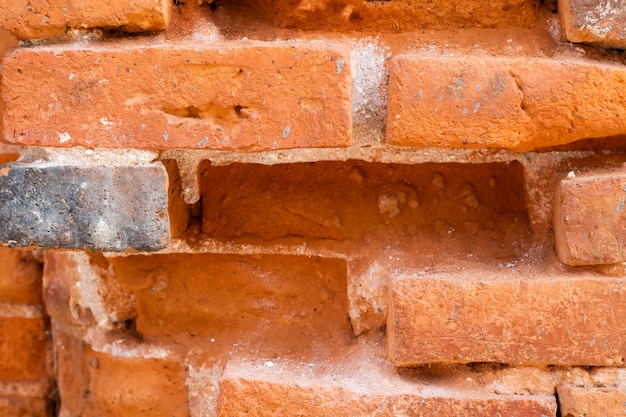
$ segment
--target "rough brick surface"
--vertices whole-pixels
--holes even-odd
[[[42,300],[41,290],[42,266],[40,262],[34,259],[33,255],[29,252],[14,249],[4,248],[0,248],[0,264],[3,268],[0,272],[0,303],[31,304],[40,304]]]
[[[150,31],[164,29],[169,22],[173,3],[169,0],[144,0],[140,1],[118,0],[103,2],[96,0],[81,1],[71,0],[56,0],[52,1],[38,0],[0,0],[0,27],[8,30],[18,37],[30,39],[59,36],[64,35],[68,29],[91,28],[95,27],[108,28],[118,28],[131,32]]]
[[[622,1],[618,0],[558,0],[559,13],[567,39],[572,42],[590,43],[605,47],[616,48],[626,48],[626,10]]]
[[[45,398],[12,396],[0,396],[0,414],[4,417],[49,417],[47,406]]]
[[[351,144],[350,70],[349,53],[342,47],[319,43],[314,44],[281,42],[269,43],[247,42],[232,44],[208,44],[202,47],[185,45],[164,44],[152,47],[60,48],[19,49],[4,59],[3,98],[5,102],[4,127],[5,140],[26,145],[57,146],[232,149],[247,151],[309,147],[341,147]]]
[[[599,172],[582,175],[571,179],[562,179],[555,193],[554,212],[554,228],[556,248],[561,261],[569,265],[586,265],[618,263],[626,261],[626,170],[609,172]]]
[[[503,148],[522,151],[568,143],[585,138],[604,137],[626,133],[626,97],[622,93],[622,87],[626,81],[626,70],[619,66],[588,61],[564,61],[531,58],[517,59],[486,57],[449,57],[425,55],[406,55],[393,58],[390,64],[389,102],[386,143],[403,146],[436,147],[454,148],[459,147],[474,147]]]
[[[165,168],[160,164],[110,167],[104,166],[91,167],[19,163],[8,163],[0,169],[0,241],[11,246],[38,246],[48,248],[81,248],[99,251],[118,251],[130,248],[141,250],[155,250],[164,247],[169,242],[169,225],[167,191],[168,183]]]
[[[220,382],[220,393],[218,405],[218,416],[222,417],[243,415],[265,417],[300,416],[338,417],[359,416],[384,416],[389,417],[403,415],[427,416],[434,415],[467,417],[474,416],[518,415],[539,417],[544,416],[555,417],[556,405],[553,398],[540,396],[516,396],[452,391],[447,393],[445,389],[439,389],[436,394],[427,389],[421,391],[417,390],[369,386],[361,378],[358,383],[328,378],[312,379],[298,377],[279,370],[272,375],[248,365],[247,369],[237,369],[237,367],[227,367]]]
[[[95,325],[106,331],[122,327],[124,322],[135,318],[136,314],[132,294],[121,289],[112,267],[101,254],[80,252],[60,252],[46,251],[44,258],[43,291],[43,296],[47,312],[55,323],[61,323],[78,328],[85,328]]]
[[[253,346],[255,350],[269,343],[285,345],[284,351],[295,349],[303,354],[311,348],[311,339],[319,343],[347,335],[346,265],[344,261],[291,256],[268,256],[258,257],[231,255],[190,254],[154,255],[149,258],[114,258],[110,260],[123,287],[134,292],[138,315],[136,324],[138,332],[148,338],[180,338],[189,335],[211,337],[221,344],[238,339],[241,346]]]
[[[405,276],[392,279],[390,309],[388,318],[389,356],[397,366],[407,366],[433,362],[495,362],[513,364],[546,365],[550,364],[604,366],[623,365],[626,352],[625,324],[623,318],[626,305],[626,280],[603,277],[582,277],[570,278],[562,276],[534,278],[530,277],[505,278],[485,270],[477,273],[482,277],[468,279],[464,273],[446,274],[439,276]]]
[[[174,359],[165,356],[156,358],[144,351],[138,351],[137,356],[133,356],[120,345],[109,345],[109,353],[96,352],[83,342],[61,333],[56,333],[59,359],[59,388],[61,397],[68,400],[62,403],[61,415],[81,416],[142,417],[188,417],[184,366]]]
[[[6,31],[0,29],[0,61],[1,61],[7,50],[12,47],[17,46],[18,41]],[[2,130],[2,103],[0,99],[0,133]],[[2,83],[2,67],[0,64],[0,86]]]
[[[433,29],[447,29],[459,27],[499,27],[515,25],[531,25],[537,17],[536,8],[533,2],[514,0],[495,0],[487,3],[479,0],[459,0],[452,2],[412,1],[392,1],[383,3],[364,0],[344,0],[336,3],[325,0],[276,0],[270,3],[262,0],[245,0],[240,3],[251,5],[257,14],[281,26],[311,29],[323,28],[334,31],[359,30],[382,32],[397,32],[408,31],[427,27]]]
[[[13,380],[17,381],[38,380],[47,377],[46,360],[48,340],[44,320],[40,318],[0,317],[0,380]]]
[[[558,387],[557,391],[559,396],[560,408],[562,416],[621,416],[626,415],[626,390],[618,387],[580,387],[568,385]]]

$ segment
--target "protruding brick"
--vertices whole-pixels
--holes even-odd
[[[55,47],[16,50],[4,60],[3,99],[5,103],[4,126],[5,140],[26,145],[67,147],[74,146],[121,148],[201,148],[249,151],[311,147],[343,147],[351,144],[351,92],[349,51],[340,46],[323,43],[259,42],[213,43],[201,46],[188,44],[127,47],[119,46],[75,48]]]
[[[563,263],[574,266],[579,265],[611,264],[626,261],[626,170],[621,171],[588,173],[571,179],[563,179],[556,190],[554,206],[554,228],[556,248],[560,259]]]
[[[143,0],[139,1],[123,0],[114,0],[103,2],[96,0],[79,1],[69,0],[0,0],[0,27],[8,30],[20,38],[32,39],[64,35],[68,29],[78,29],[99,27],[107,29],[114,28],[130,32],[154,31],[164,29],[170,21],[172,6],[172,0]]]
[[[626,48],[626,10],[622,1],[618,0],[558,0],[558,10],[567,40],[578,43],[589,43],[611,48]]]
[[[5,164],[0,170],[0,241],[9,246],[37,246],[47,248],[82,248],[97,251],[120,251],[128,249],[145,250],[160,250],[169,242],[168,193],[168,180],[165,168],[160,163],[131,166],[98,166],[58,165],[47,163],[16,163]]]
[[[218,416],[223,417],[243,415],[265,417],[300,416],[340,417],[357,416],[380,416],[389,417],[403,415],[427,416],[434,415],[467,417],[472,416],[485,416],[510,415],[555,417],[556,403],[553,397],[539,396],[496,395],[483,392],[460,391],[438,387],[436,393],[415,384],[411,386],[395,386],[382,375],[369,375],[345,380],[335,374],[317,379],[292,374],[281,364],[273,364],[277,371],[269,372],[261,366],[248,365],[244,367],[228,365],[220,382],[220,394],[218,404]],[[370,379],[376,378],[377,385],[371,383]]]
[[[5,317],[0,316],[0,380],[28,381],[44,379],[47,377],[46,360],[48,339],[46,333],[46,328],[43,318]]]
[[[626,77],[626,69],[612,64],[578,60],[566,61],[535,58],[453,57],[425,55],[403,55],[391,60],[387,130],[387,143],[402,146],[460,148],[469,147],[503,148],[522,151],[570,143],[581,139],[613,136],[626,133],[626,97],[622,92]]]
[[[396,366],[410,366],[433,362],[494,362],[511,364],[556,365],[623,366],[626,355],[626,324],[623,318],[626,313],[626,279],[589,276],[544,276],[534,277],[521,274],[506,278],[497,271],[485,270],[448,273],[427,277],[409,275],[393,278],[391,282],[388,324],[389,356]]]

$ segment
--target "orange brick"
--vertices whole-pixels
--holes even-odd
[[[626,170],[618,172],[600,172],[584,174],[572,179],[563,179],[556,190],[554,206],[554,228],[556,248],[561,261],[569,265],[611,264],[626,261],[626,174]]]
[[[188,417],[184,367],[177,359],[166,354],[154,355],[140,345],[130,348],[120,341],[109,346],[109,354],[92,350],[91,346],[62,332],[55,332],[55,341],[58,358],[58,378],[60,395],[63,400],[61,415],[101,416],[120,417],[154,417],[158,416],[177,417]]]
[[[557,387],[559,397],[560,409],[563,416],[622,416],[626,415],[626,390],[618,387],[579,387],[568,385]]]
[[[389,356],[396,366],[410,366],[433,362],[492,362],[531,365],[575,365],[606,366],[623,365],[626,354],[626,324],[622,318],[626,312],[626,280],[589,275],[532,277],[522,273],[514,278],[503,277],[498,271],[490,271],[485,269],[432,276],[405,276],[392,279],[388,324]]]
[[[0,272],[0,302],[22,304],[40,304],[42,300],[41,288],[42,270],[42,264],[34,259],[29,252],[6,248],[0,248],[0,264],[3,268]]]
[[[449,389],[439,386],[435,393],[430,389],[415,384],[411,387],[404,386],[400,387],[394,386],[381,375],[377,375],[377,384],[369,387],[364,380],[375,376],[346,378],[351,382],[344,381],[336,372],[330,377],[311,379],[289,374],[282,364],[275,364],[276,371],[273,375],[257,367],[249,366],[244,370],[228,365],[220,382],[220,391],[218,403],[218,416],[261,416],[265,417],[300,416],[337,417],[360,416],[428,416],[432,415],[468,417],[472,416],[519,416],[554,417],[556,410],[555,398],[549,396],[496,395],[483,392],[472,392]]]
[[[0,396],[0,415],[4,417],[48,417],[46,400],[43,398],[23,397],[17,396]]]
[[[248,151],[310,147],[343,147],[351,143],[351,92],[349,52],[342,47],[319,43],[261,42],[237,42],[205,45],[171,44],[137,47],[110,46],[105,48],[48,47],[33,49],[18,49],[4,59],[3,97],[5,101],[4,140],[27,145],[56,146],[222,149]]]
[[[396,56],[391,62],[386,143],[403,146],[460,148],[465,147],[503,148],[522,151],[570,143],[581,139],[604,137],[626,133],[626,96],[621,92],[626,79],[626,69],[612,64],[582,61],[565,61],[535,58],[451,57],[417,55]]]
[[[0,380],[34,380],[45,378],[47,374],[46,365],[47,344],[48,340],[44,320],[40,318],[0,317]]]
[[[0,61],[1,61],[7,50],[18,45],[18,40],[12,36],[6,31],[0,29]],[[2,104],[0,99],[0,133],[2,130]],[[2,67],[0,64],[0,86],[2,82]],[[4,161],[1,162],[4,163]]]
[[[133,32],[160,30],[165,28],[169,22],[171,16],[172,0],[144,0],[140,1],[122,0],[115,0],[104,2],[96,0],[79,1],[69,0],[0,0],[0,26],[21,38],[32,39],[64,35],[68,29],[92,28],[96,27],[111,28],[119,28],[126,31]]]
[[[558,0],[558,6],[559,14],[567,39],[572,42],[590,43],[609,48],[626,48],[626,10],[623,3],[615,1],[587,0]]]
[[[122,287],[134,291],[137,308],[137,331],[148,339],[185,337],[189,335],[209,337],[220,343],[238,340],[240,345],[252,345],[255,349],[268,344],[281,345],[288,349],[303,352],[310,350],[312,338],[320,343],[335,338],[344,338],[348,332],[347,322],[346,267],[345,261],[294,256],[263,256],[259,257],[231,255],[195,254],[174,254],[145,257],[123,257],[110,259]]]

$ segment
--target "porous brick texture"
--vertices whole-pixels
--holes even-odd
[[[626,416],[626,57],[624,53],[624,8],[619,1],[460,0],[456,1],[278,0],[0,1],[0,28],[2,140],[0,147],[0,241],[0,329],[0,417],[469,416],[577,417]]]

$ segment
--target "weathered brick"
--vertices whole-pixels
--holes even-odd
[[[0,241],[11,246],[38,246],[48,248],[82,248],[97,251],[119,251],[131,248],[139,250],[156,250],[162,248],[170,241],[167,192],[168,180],[165,168],[160,163],[131,166],[90,166],[16,162],[4,165],[0,171]]]
[[[96,0],[81,1],[69,0],[0,0],[0,27],[10,31],[17,37],[29,39],[60,36],[65,34],[68,29],[97,28],[117,28],[131,32],[151,31],[165,29],[171,17],[172,0],[144,0],[140,1],[122,0],[115,0],[104,2]]]
[[[0,303],[31,304],[40,304],[42,301],[41,289],[42,269],[42,264],[36,260],[30,252],[6,248],[0,248],[0,265],[4,268],[0,272]]]
[[[420,415],[467,416],[486,416],[507,415],[546,417],[555,416],[556,404],[554,397],[538,396],[496,395],[483,392],[460,391],[438,387],[437,394],[416,384],[412,386],[395,386],[382,375],[370,375],[343,379],[335,374],[317,379],[291,374],[280,364],[275,364],[276,371],[272,374],[258,366],[233,366],[228,364],[221,379],[218,406],[218,416],[313,416],[324,417]],[[375,385],[366,380],[378,377]]]
[[[612,417],[626,415],[626,368],[610,367],[612,368],[594,368],[585,372],[581,370],[570,370],[563,375],[563,379],[557,384],[561,415],[569,417],[590,416]]]
[[[408,275],[393,278],[391,282],[388,324],[389,356],[396,366],[410,366],[433,362],[491,362],[536,365],[579,365],[602,366],[624,365],[626,353],[626,324],[622,318],[626,312],[626,279],[590,276],[529,276],[523,273],[510,278],[502,277],[501,272],[485,270],[450,273],[424,277]]]
[[[44,398],[32,397],[10,396],[0,396],[0,415],[4,417],[49,417],[46,401]]]
[[[124,289],[134,291],[138,314],[136,322],[137,331],[146,338],[161,338],[210,337],[220,344],[238,340],[240,347],[252,345],[256,351],[264,345],[286,346],[284,350],[294,350],[303,353],[311,349],[311,340],[315,339],[317,343],[344,338],[348,334],[346,284],[346,263],[342,260],[270,255],[257,257],[236,255],[192,254],[171,254],[146,257],[123,257],[109,258]]]
[[[7,50],[17,45],[19,41],[12,36],[6,31],[0,29],[0,61],[1,61]],[[0,133],[2,130],[2,103],[0,99]],[[0,86],[2,83],[2,67],[0,64]],[[7,161],[2,161],[3,163]]]
[[[142,417],[147,416],[188,417],[184,367],[176,358],[166,355],[155,355],[139,346],[133,351],[121,343],[114,343],[110,352],[106,353],[94,351],[91,346],[61,332],[55,332],[55,341],[59,358],[58,367],[59,390],[62,400],[61,415],[81,416]]]
[[[561,414],[563,416],[596,416],[600,417],[619,416],[626,415],[626,390],[615,387],[580,387],[568,385],[562,385],[557,388],[559,399]]]
[[[626,213],[624,209],[626,204],[626,170],[620,171],[587,173],[574,178],[561,180],[555,193],[554,210],[554,228],[556,248],[561,262],[570,265],[586,265],[618,263],[626,261]]]
[[[48,338],[46,334],[46,328],[43,318],[4,317],[0,317],[0,380],[38,380],[47,377],[46,360]]]
[[[626,97],[622,93],[622,87],[626,81],[626,69],[612,64],[578,60],[567,61],[536,58],[454,57],[423,55],[406,55],[393,58],[390,63],[390,83],[386,142],[394,145],[428,147],[474,147],[503,148],[522,151],[570,143],[580,139],[612,136],[626,133]]]
[[[567,40],[572,42],[589,43],[611,48],[626,48],[626,10],[622,1],[618,0],[558,0],[558,10]]]
[[[123,328],[126,321],[133,319],[136,315],[132,293],[121,290],[112,267],[106,260],[102,254],[94,253],[68,251],[64,252],[46,251],[44,258],[43,290],[46,311],[55,323],[68,325],[84,329],[96,325],[100,330],[107,331]]]
[[[5,140],[26,145],[151,148],[203,148],[248,151],[310,147],[342,147],[351,144],[351,92],[349,51],[340,46],[325,43],[257,42],[212,43],[201,46],[185,44],[129,47],[117,46],[76,48],[62,47],[22,48],[5,57],[3,87]]]

